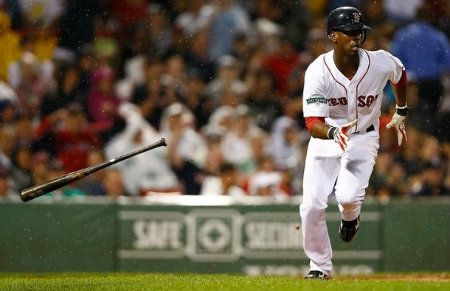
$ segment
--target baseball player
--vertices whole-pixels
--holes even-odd
[[[363,16],[358,9],[351,7],[341,7],[332,11],[327,18],[327,34],[333,45],[333,50],[320,56],[312,62],[306,70],[303,97],[303,107],[306,124],[311,136],[308,147],[304,175],[304,191],[303,200],[300,206],[304,251],[310,261],[310,270],[305,279],[329,279],[332,271],[332,250],[325,220],[325,211],[329,195],[334,193],[339,205],[341,220],[339,231],[340,237],[344,242],[350,242],[358,231],[361,207],[379,148],[379,119],[381,112],[383,89],[388,81],[392,82],[396,98],[396,111],[386,128],[396,128],[399,146],[406,138],[404,122],[407,113],[406,92],[406,78],[405,69],[399,59],[384,50],[368,51],[361,48],[370,27],[363,24]]]

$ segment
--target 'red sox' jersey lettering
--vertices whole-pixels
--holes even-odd
[[[358,107],[370,107],[374,101],[378,98],[378,94],[374,95],[376,96],[371,95],[365,96],[358,96],[357,101],[358,99]]]
[[[378,94],[374,95],[376,96],[371,95],[365,96],[361,95],[357,97],[358,103],[358,107],[370,107],[375,100],[378,99]],[[348,103],[347,99],[346,97],[342,97],[336,98],[332,97],[328,99],[328,105],[330,106],[347,105]]]
[[[328,104],[329,106],[346,105],[348,104],[347,99],[346,97],[340,97],[338,98],[329,98],[328,100]]]

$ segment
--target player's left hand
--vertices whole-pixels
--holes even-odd
[[[396,111],[391,120],[386,126],[387,130],[388,129],[395,127],[397,133],[398,143],[399,147],[402,144],[403,140],[407,141],[406,130],[405,124],[404,123],[406,116],[399,115]]]

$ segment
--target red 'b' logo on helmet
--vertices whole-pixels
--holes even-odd
[[[354,12],[353,15],[353,19],[354,23],[359,23],[361,18],[360,14],[356,12]]]

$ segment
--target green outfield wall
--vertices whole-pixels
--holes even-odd
[[[238,201],[223,199],[217,201],[200,197],[173,197],[169,199],[125,200],[117,202],[95,199],[54,201],[46,199],[26,203],[6,201],[0,201],[0,272],[127,271],[230,273],[296,275],[306,273],[309,264],[303,253],[298,210],[298,200],[280,201],[252,200]],[[372,202],[365,203],[361,217],[362,223],[357,238],[349,244],[341,242],[338,237],[339,215],[337,205],[331,201],[327,214],[328,227],[334,249],[334,266],[337,274],[357,274],[398,271],[450,271],[450,200],[427,200],[406,202],[400,201],[383,204]]]

